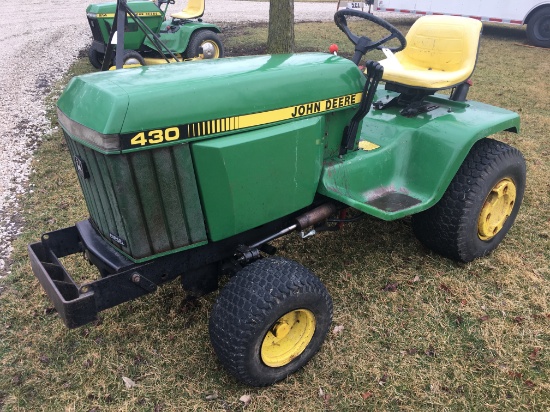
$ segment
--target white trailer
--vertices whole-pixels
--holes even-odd
[[[536,46],[545,47],[550,47],[550,1],[536,0],[374,0],[374,7],[374,11],[410,13],[419,15],[440,14],[465,16],[488,22],[495,22],[522,25],[527,24],[527,36],[530,43]],[[366,0],[367,4],[371,4],[373,0]]]

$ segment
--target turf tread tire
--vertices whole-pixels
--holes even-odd
[[[267,258],[255,262],[242,269],[221,291],[210,316],[209,329],[212,344],[220,362],[231,374],[240,381],[250,386],[265,386],[283,379],[305,365],[318,350],[324,341],[332,320],[332,299],[319,279],[305,267],[293,261],[281,258]],[[309,344],[301,354],[287,365],[279,367],[267,367],[261,360],[260,349],[263,338],[271,326],[285,313],[300,308],[308,309],[314,313],[316,320],[315,332]]]
[[[199,49],[203,43],[208,40],[216,43],[219,50],[219,55],[217,58],[224,58],[224,48],[219,36],[214,31],[206,29],[202,29],[193,33],[190,39],[186,50],[184,54],[186,58],[191,59],[196,57],[200,54]]]
[[[525,161],[520,151],[504,143],[486,138],[475,143],[439,202],[431,208],[412,217],[412,226],[415,236],[428,248],[444,256],[457,261],[468,262],[488,254],[498,246],[512,225],[519,210],[523,196],[525,185]],[[477,219],[489,192],[497,182],[506,177],[512,178],[516,186],[516,201],[510,215],[496,236],[486,241],[481,240],[477,233]]]

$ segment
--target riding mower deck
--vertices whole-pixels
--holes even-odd
[[[413,231],[421,242],[445,257],[467,262],[492,252],[507,234],[520,208],[525,186],[525,163],[520,151],[487,137],[497,132],[519,130],[518,114],[467,99],[468,83],[476,62],[481,23],[461,17],[429,16],[419,19],[405,38],[395,27],[367,13],[347,9],[336,12],[335,21],[357,48],[352,61],[332,54],[316,53],[244,57],[90,74],[73,78],[58,101],[58,114],[91,217],[73,226],[42,235],[41,241],[28,246],[33,270],[67,327],[74,328],[96,320],[100,311],[155,291],[159,285],[179,277],[189,296],[200,296],[217,289],[221,275],[230,275],[212,310],[209,327],[212,344],[221,363],[240,381],[253,386],[269,385],[284,378],[306,364],[322,345],[332,320],[332,300],[319,279],[299,263],[270,255],[276,252],[270,242],[293,231],[316,230],[342,220],[342,212],[348,208],[389,221],[411,215]],[[59,259],[79,252],[100,271],[100,279],[82,284],[76,284]],[[389,36],[377,41],[351,33],[345,16],[364,18],[389,30]],[[401,43],[381,62],[367,62],[365,74],[357,67],[363,55],[395,38]],[[451,95],[439,94],[441,89],[452,89]]]
[[[132,0],[120,2],[93,4],[89,5],[86,11],[88,20],[93,36],[93,40],[88,52],[90,62],[96,69],[108,70],[114,57],[112,42],[116,42],[118,4],[124,14],[124,50],[123,65],[153,65],[186,60],[222,58],[224,54],[223,45],[218,35],[221,31],[217,26],[202,22],[205,6],[205,0],[189,0],[187,6],[183,11],[171,14],[171,19],[166,18],[167,9],[169,4],[174,4],[175,0],[158,0],[158,4],[148,0]],[[104,59],[107,54],[110,58]]]

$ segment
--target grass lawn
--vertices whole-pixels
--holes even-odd
[[[24,246],[39,239],[42,233],[68,226],[88,216],[66,145],[59,130],[45,137],[34,161],[29,193],[22,199],[25,230],[15,244],[12,274],[0,283],[0,411],[273,411],[340,411],[427,410],[550,411],[550,182],[550,50],[522,46],[525,35],[523,28],[486,24],[469,98],[520,112],[523,127],[519,135],[504,133],[496,137],[519,148],[527,159],[528,175],[524,202],[514,226],[495,253],[468,264],[458,264],[424,249],[412,234],[409,219],[386,223],[369,217],[334,233],[324,233],[304,241],[294,234],[277,242],[280,254],[304,264],[321,278],[334,299],[334,326],[343,326],[339,333],[330,333],[319,353],[301,371],[270,387],[257,389],[240,385],[222,369],[210,345],[207,327],[209,314],[217,292],[199,300],[198,305],[185,305],[178,281],[160,288],[157,293],[103,312],[100,321],[71,331],[62,324],[32,272]],[[296,25],[296,51],[326,51],[336,41],[345,56],[350,56],[354,49],[333,23],[304,23]],[[223,40],[229,55],[263,53],[267,36],[266,25],[224,26]],[[93,70],[85,57],[76,63],[68,77]],[[50,114],[55,124],[54,103],[62,84],[50,99]],[[413,19],[403,20],[398,27],[406,33]],[[367,33],[364,24],[352,23],[356,32]],[[127,389],[122,377],[130,378],[136,385]],[[244,394],[252,396],[247,407],[240,399]],[[76,269],[80,261],[70,261],[66,263]],[[95,273],[85,265],[85,273]]]

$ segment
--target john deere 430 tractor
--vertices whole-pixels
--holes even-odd
[[[221,31],[216,25],[204,23],[201,18],[205,9],[205,0],[189,0],[186,7],[183,11],[171,14],[169,19],[166,18],[168,4],[174,4],[174,0],[157,0],[158,6],[155,2],[148,0],[130,0],[122,2],[122,12],[124,16],[124,64],[131,65],[151,65],[199,58],[203,59],[222,58],[224,53],[223,45],[218,35]],[[109,46],[113,42],[117,41],[115,34],[117,27],[117,6],[121,5],[121,1],[117,2],[92,4],[87,7],[86,13],[93,37],[93,40],[88,52],[90,62],[97,69],[108,69],[114,54]],[[106,55],[110,58],[105,59]]]
[[[335,14],[335,22],[355,45],[353,60],[322,53],[243,57],[113,71],[74,77],[58,101],[58,114],[91,217],[71,227],[44,234],[41,241],[28,246],[33,270],[67,326],[72,328],[97,320],[98,312],[157,290],[158,285],[180,277],[184,289],[195,297],[217,289],[221,274],[231,275],[213,307],[209,324],[211,341],[220,361],[234,377],[249,385],[267,385],[282,379],[304,365],[321,346],[332,320],[332,300],[320,280],[300,263],[272,256],[276,249],[269,242],[290,232],[332,224],[346,207],[388,221],[412,215],[412,229],[422,243],[447,258],[467,262],[493,251],[508,232],[519,210],[525,187],[525,162],[519,151],[488,136],[501,131],[518,132],[518,114],[466,99],[476,60],[482,23],[462,17],[426,16],[414,23],[406,38],[392,25],[368,13],[343,9]],[[99,270],[98,280],[77,284],[59,261],[63,256],[80,253]],[[347,16],[361,17],[390,31],[388,35],[377,42],[349,31]],[[365,70],[357,67],[364,54],[395,38],[401,45],[385,51],[388,57],[380,62],[367,61]]]

